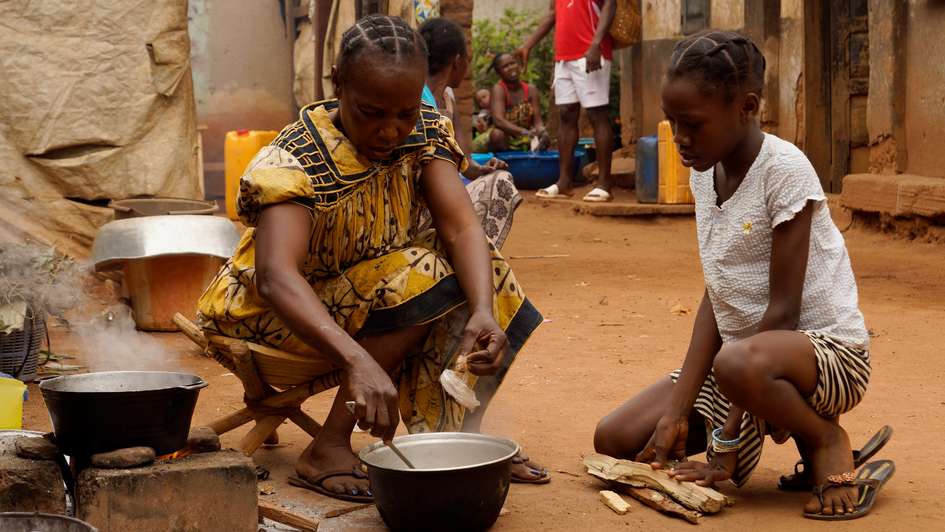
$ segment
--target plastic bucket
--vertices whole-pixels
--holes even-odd
[[[10,378],[0,378],[0,429],[22,429],[22,419],[24,395],[27,388],[25,384],[16,379]]]

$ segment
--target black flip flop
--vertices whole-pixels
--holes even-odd
[[[356,468],[344,469],[332,470],[323,472],[311,479],[305,479],[300,477],[292,476],[288,480],[290,485],[310,490],[325,496],[349,502],[364,503],[374,503],[374,499],[372,495],[340,493],[335,492],[324,487],[324,481],[336,477],[346,476],[361,479],[367,478],[366,474]]]
[[[547,469],[543,468],[540,470],[526,464],[530,461],[529,457],[519,452],[512,460],[512,464],[522,464],[537,476],[536,478],[527,478],[517,477],[513,475],[510,479],[511,483],[530,484],[548,484],[551,480],[550,474]]]
[[[853,520],[867,515],[874,506],[878,492],[895,473],[895,463],[890,460],[879,460],[867,464],[860,469],[854,480],[844,483],[828,483],[815,487],[813,493],[818,496],[822,508],[824,492],[833,488],[850,485],[857,486],[858,490],[858,496],[854,511],[842,514],[827,515],[820,513],[814,513],[804,512],[804,517],[809,519],[831,521]]]
[[[880,451],[891,438],[893,431],[892,426],[886,425],[874,434],[866,444],[861,449],[853,451],[854,468],[858,468]],[[806,463],[802,460],[798,460],[795,465],[794,470],[794,474],[781,476],[778,485],[778,489],[785,491],[809,491],[813,488],[806,470]]]

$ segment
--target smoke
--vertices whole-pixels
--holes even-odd
[[[73,323],[74,331],[78,336],[82,359],[89,371],[121,371],[125,370],[154,371],[176,371],[180,369],[179,355],[174,349],[169,349],[153,336],[136,330],[131,308],[123,304],[114,304],[85,321]]]

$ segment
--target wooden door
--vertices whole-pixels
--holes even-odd
[[[866,122],[869,79],[868,0],[845,0],[829,3],[831,50],[830,56],[831,96],[830,100],[831,164],[829,183],[825,183],[825,190],[836,193],[841,191],[843,177],[850,173],[860,173],[868,171],[868,132]]]

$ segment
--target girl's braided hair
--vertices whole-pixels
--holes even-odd
[[[693,35],[677,43],[671,57],[667,78],[672,79],[685,76],[697,76],[705,83],[717,90],[722,89],[726,101],[732,101],[738,93],[754,93],[761,97],[764,85],[765,59],[757,45],[750,39],[736,32],[707,30]]]
[[[441,17],[427,19],[419,28],[418,31],[425,43],[428,53],[428,70],[432,75],[444,70],[457,55],[463,56],[467,55],[467,48],[465,35],[461,27],[451,20]]]
[[[357,56],[366,51],[378,51],[399,60],[416,57],[426,63],[427,57],[427,48],[423,38],[402,19],[397,17],[374,14],[362,18],[357,23],[346,30],[342,36],[339,53],[336,63],[340,78],[344,79],[346,69]]]

